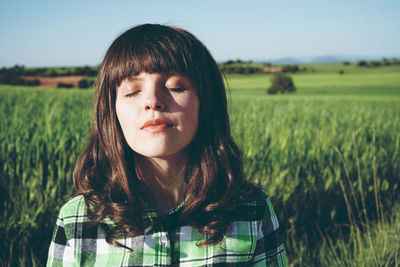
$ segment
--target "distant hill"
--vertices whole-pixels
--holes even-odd
[[[326,56],[308,57],[288,57],[276,59],[254,60],[254,62],[269,62],[275,64],[290,64],[313,63],[324,63],[349,61],[353,61],[368,60],[366,61],[375,60],[380,60],[385,57],[383,56],[380,57],[376,56],[348,55],[324,55]],[[387,59],[398,58],[400,57],[396,56],[388,56]]]
[[[301,60],[296,58],[291,58],[287,57],[289,58],[282,58],[274,60],[266,60],[269,62],[276,64],[296,64],[305,63]]]

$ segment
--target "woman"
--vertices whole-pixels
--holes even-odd
[[[175,265],[198,266],[223,265],[286,266],[285,252],[278,234],[278,222],[268,196],[261,190],[245,181],[240,152],[231,135],[224,84],[217,65],[205,46],[193,35],[182,29],[161,25],[145,24],[130,29],[117,38],[109,48],[99,70],[95,97],[94,122],[89,144],[79,159],[74,172],[74,184],[77,196],[65,204],[61,209],[49,251],[48,266],[67,265],[102,266],[168,266]]]

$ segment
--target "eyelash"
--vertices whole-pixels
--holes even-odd
[[[168,90],[175,93],[181,93],[185,91],[187,89],[181,88],[165,88]],[[132,92],[128,94],[126,94],[126,97],[132,97],[138,94],[141,90],[137,90],[137,91]]]
[[[140,92],[140,90],[139,90],[132,92],[126,95],[126,97],[130,97],[134,96]]]

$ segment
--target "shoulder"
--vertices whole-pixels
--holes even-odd
[[[63,224],[74,222],[79,218],[82,219],[87,219],[87,215],[85,202],[84,197],[83,195],[79,195],[74,197],[68,201],[62,206],[60,210],[59,219],[63,220]]]
[[[240,205],[251,206],[255,206],[259,208],[260,209],[264,209],[269,208],[267,207],[271,205],[270,199],[266,191],[252,184],[247,184],[247,185],[243,187],[240,197],[240,202],[239,200]]]
[[[251,185],[242,190],[241,198],[237,205],[235,205],[234,211],[236,219],[250,221],[261,221],[265,220],[265,217],[274,217],[275,213],[268,195],[265,191],[255,186]]]
[[[65,226],[77,224],[84,225],[92,225],[92,223],[88,216],[87,207],[84,195],[79,195],[74,197],[68,201],[61,207],[57,221],[58,225],[65,225]],[[114,225],[115,221],[110,218],[111,217],[106,216],[99,222],[103,224]],[[89,204],[91,209],[93,208],[92,204]]]

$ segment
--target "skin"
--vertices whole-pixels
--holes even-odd
[[[184,176],[188,158],[188,146],[195,136],[198,124],[199,100],[195,86],[186,76],[175,72],[165,73],[151,73],[141,72],[140,74],[123,80],[117,89],[116,106],[116,113],[124,136],[128,144],[136,153],[135,158],[138,177],[146,184],[148,192],[143,195],[148,196],[147,200],[160,212],[164,212],[176,206],[183,198],[185,187]]]

